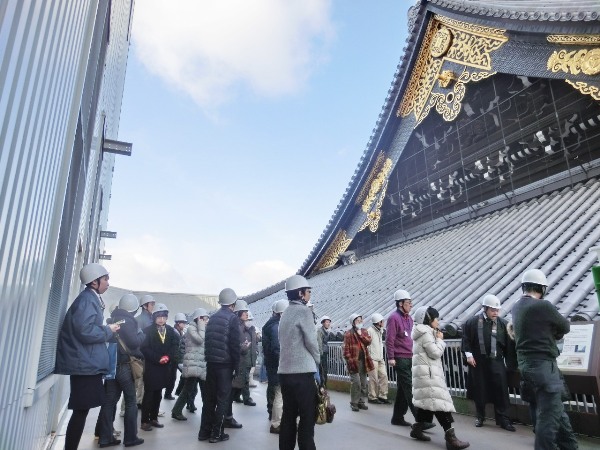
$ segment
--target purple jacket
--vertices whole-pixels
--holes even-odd
[[[411,335],[413,327],[413,320],[411,316],[397,310],[390,315],[387,321],[386,334],[386,343],[387,359],[389,360],[395,358],[412,358],[413,341],[412,340]]]

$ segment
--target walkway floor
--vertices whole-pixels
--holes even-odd
[[[422,450],[428,448],[445,448],[444,436],[440,426],[436,426],[429,434],[433,441],[429,444],[415,441],[409,437],[409,428],[390,425],[392,405],[369,405],[369,411],[351,412],[349,405],[349,395],[344,393],[331,392],[332,401],[336,405],[337,411],[333,424],[317,425],[315,431],[315,441],[318,448],[331,450],[357,448],[385,450],[400,448],[404,450]],[[200,408],[195,415],[183,410],[188,420],[181,423],[170,418],[170,411],[175,401],[162,400],[161,409],[165,411],[165,417],[160,419],[166,426],[162,429],[157,429],[147,432],[140,430],[139,436],[145,440],[144,444],[135,448],[142,450],[183,450],[205,448],[221,448],[229,450],[278,449],[278,436],[269,433],[265,399],[266,385],[261,384],[251,390],[253,399],[257,402],[256,408],[234,404],[234,417],[244,425],[241,430],[229,430],[230,440],[224,443],[212,444],[197,441],[197,437],[200,421]],[[524,450],[533,448],[534,436],[530,427],[517,425],[517,431],[513,434],[493,425],[493,421],[482,428],[474,428],[472,417],[455,414],[455,428],[460,439],[469,441],[472,449],[497,449]],[[97,449],[98,445],[93,436],[98,409],[90,411],[79,450]],[[596,449],[600,448],[600,440],[580,437],[580,450]],[[62,450],[64,446],[64,432],[67,423],[63,423],[51,449]],[[123,430],[122,419],[116,418],[115,429]],[[407,420],[413,419],[409,413]]]

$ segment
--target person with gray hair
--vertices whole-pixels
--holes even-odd
[[[279,328],[280,355],[278,372],[283,401],[283,412],[280,426],[279,443],[279,450],[294,450],[297,441],[300,450],[315,450],[314,434],[317,388],[315,381],[315,373],[320,362],[320,358],[312,312],[307,306],[311,296],[311,286],[305,278],[299,275],[294,275],[286,280],[285,289],[289,301],[289,305],[282,315]],[[298,415],[300,419],[296,426]]]

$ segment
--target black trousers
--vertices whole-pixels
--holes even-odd
[[[279,445],[279,450],[294,450],[297,441],[299,450],[315,450],[314,433],[316,405],[317,399],[317,389],[313,373],[300,373],[298,374],[280,374],[279,377],[283,401],[283,412],[280,426]],[[296,420],[298,416],[300,419],[298,425],[296,425]]]
[[[476,359],[477,363],[476,367],[469,367],[470,387],[473,389],[472,396],[475,403],[477,416],[482,419],[485,418],[485,408],[486,402],[491,401],[494,405],[496,423],[500,424],[504,421],[508,421],[508,417],[507,413],[509,406],[509,399],[506,372],[506,367],[503,360],[480,357]]]
[[[228,364],[218,364],[207,362],[207,372],[206,387],[203,402],[200,435],[207,435],[214,432],[218,435],[223,432],[223,424],[228,408],[231,407],[231,395],[233,367]]]
[[[403,419],[409,408],[416,420],[416,410],[413,405],[412,398],[412,358],[402,358],[396,357],[395,360],[396,363],[395,367],[397,378],[397,391],[394,406],[392,420],[394,421]]]
[[[444,430],[445,432],[452,427],[453,419],[451,412],[434,411],[430,411],[417,408],[416,413],[415,420],[420,423],[432,423],[434,415]]]
[[[177,366],[176,364],[172,364],[170,368],[169,376],[167,384],[165,388],[164,396],[166,397],[172,395],[177,377]]]
[[[116,405],[123,392],[125,404],[124,427],[124,438],[123,443],[128,444],[137,440],[137,412],[135,385],[129,363],[117,366],[115,379],[105,381],[106,396],[105,402],[101,407],[98,420],[100,425],[99,430],[99,444],[107,444],[113,440],[113,422],[115,417]]]
[[[141,423],[148,423],[153,420],[158,420],[158,415],[159,409],[162,397],[162,389],[151,391],[145,387],[144,391],[144,395],[142,403],[141,418]]]

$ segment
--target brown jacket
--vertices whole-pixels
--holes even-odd
[[[366,373],[374,369],[374,364],[368,352],[367,348],[371,343],[371,338],[365,329],[357,330],[352,328],[344,333],[344,341],[343,356],[347,363],[347,369],[350,374],[359,373],[359,358],[361,349],[364,355]]]

